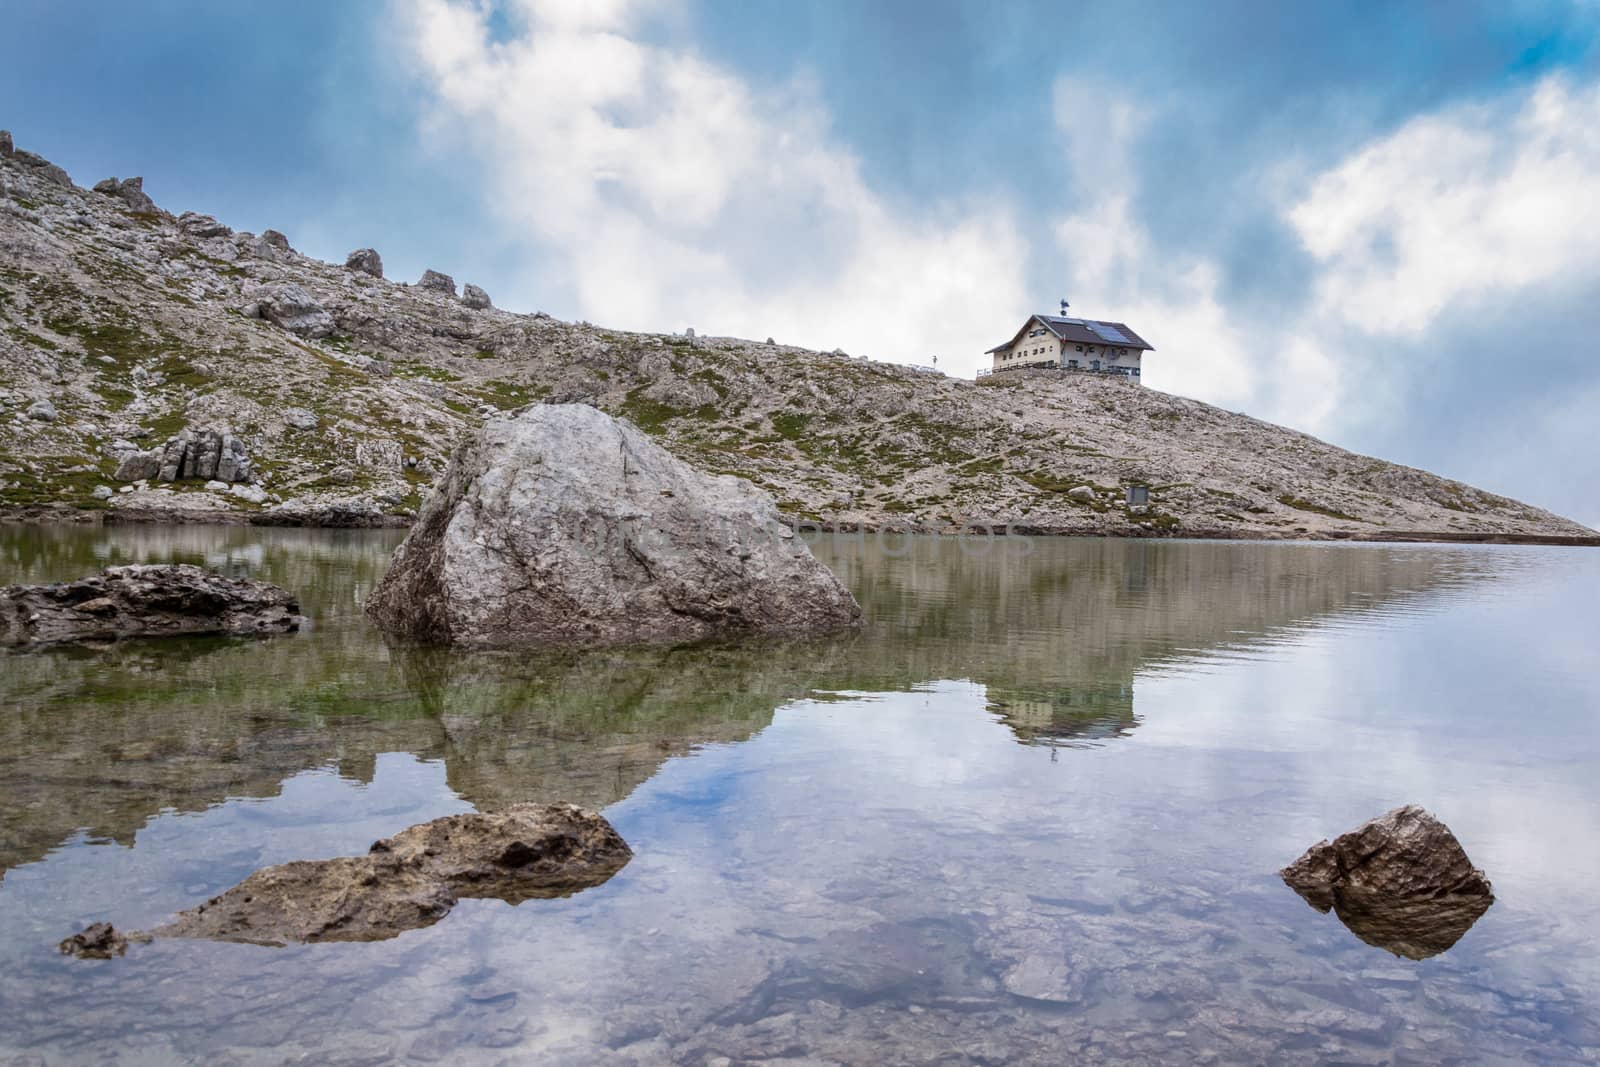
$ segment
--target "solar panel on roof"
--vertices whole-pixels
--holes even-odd
[[[1119,344],[1132,344],[1131,340],[1124,335],[1114,326],[1103,323],[1094,323],[1090,326],[1095,332],[1107,340]]]

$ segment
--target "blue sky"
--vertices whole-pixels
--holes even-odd
[[[4,15],[7,61],[0,69],[0,124],[84,183],[138,173],[162,206],[209,211],[241,229],[281,228],[302,251],[333,260],[364,244],[381,249],[391,277],[414,278],[427,266],[485,285],[500,305],[624,327],[751,335],[970,372],[1025,314],[1068,296],[1081,314],[1126,320],[1155,344],[1146,381],[1600,523],[1600,373],[1594,340],[1600,318],[1600,16],[1594,0],[1400,3],[1035,3],[605,0],[278,2],[11,0]]]

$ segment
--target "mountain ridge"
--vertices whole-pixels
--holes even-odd
[[[381,278],[381,257],[365,248],[341,266],[301,256],[283,234],[236,232],[210,216],[160,210],[134,178],[79,189],[61,169],[0,139],[0,504],[13,510],[69,508],[121,517],[350,525],[405,521],[416,509],[458,439],[485,418],[533,403],[584,402],[629,419],[679,456],[703,469],[742,476],[772,492],[792,520],[844,529],[1008,527],[1018,532],[1161,536],[1488,540],[1594,539],[1595,531],[1544,510],[1406,466],[1351,453],[1297,431],[1113,378],[1054,372],[1009,372],[974,381],[798,347],[730,338],[633,333],[497,309],[475,285],[457,297],[453,280],[431,271],[413,286]],[[218,441],[237,442],[239,481],[195,476],[164,482],[155,472],[170,441],[182,433],[212,449],[212,466],[172,463],[173,472],[215,471]],[[1128,505],[1126,486],[1149,486],[1149,508]]]

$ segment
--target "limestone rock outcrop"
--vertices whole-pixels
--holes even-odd
[[[244,442],[232,434],[219,431],[186,429],[154,449],[122,452],[114,477],[118,481],[131,482],[143,480],[170,482],[192,479],[215,480],[226,483],[248,482],[253,476],[253,466]]]
[[[376,278],[383,278],[383,266],[380,254],[373,248],[361,248],[348,253],[345,263],[346,269],[355,272],[363,273]]]
[[[605,882],[632,858],[628,845],[602,816],[570,804],[519,804],[501,812],[452,815],[414,826],[392,837],[375,842],[365,856],[288,863],[259,870],[234,887],[155,930],[122,936],[107,924],[97,924],[60,943],[63,954],[101,957],[120,954],[127,942],[163,938],[197,938],[268,945],[330,941],[377,941],[439,922],[461,898],[496,898],[515,905],[531,899],[564,897]]]
[[[421,288],[444,292],[454,296],[456,292],[456,284],[453,278],[448,275],[429,269],[424,272],[417,284]]]
[[[185,211],[177,218],[177,225],[182,232],[189,236],[201,239],[231,236],[233,232],[232,228],[220,222],[211,215]]]
[[[238,635],[284,633],[298,630],[306,622],[293,595],[278,587],[254,580],[227,578],[191,564],[123,565],[74,582],[0,588],[0,645],[34,645],[79,640],[105,640],[129,637],[216,634]]]
[[[10,156],[16,163],[34,170],[38,176],[51,183],[68,188],[72,187],[71,179],[66,171],[38,154],[25,150],[14,149]]]
[[[0,158],[10,158],[14,152],[14,145],[11,133],[7,130],[0,130]]]
[[[469,283],[464,286],[461,300],[464,305],[475,310],[489,309],[492,305],[492,301],[486,291],[477,285]]]
[[[309,338],[322,338],[334,333],[335,321],[332,315],[300,286],[292,283],[275,283],[256,287],[247,293],[258,316],[292,333]]]
[[[105,179],[95,184],[93,191],[115,197],[126,203],[131,210],[140,213],[151,214],[158,211],[156,204],[142,189],[142,177],[132,177],[120,180],[114,177]]]
[[[300,430],[314,430],[318,428],[320,420],[316,414],[306,409],[297,407],[291,407],[284,410],[282,417],[285,425],[290,428]]]
[[[852,596],[780,519],[771,496],[739,478],[702,474],[666,451],[633,426],[582,404],[534,406],[516,417],[492,420],[457,449],[442,479],[366,605],[366,613],[389,633],[417,641],[503,647],[543,643],[573,645],[695,640],[721,635],[826,631],[854,625],[861,611]]]
[[[1450,829],[1423,808],[1409,805],[1395,809],[1337,838],[1314,845],[1279,873],[1285,883],[1320,912],[1332,911],[1362,940],[1408,958],[1423,959],[1451,947],[1494,902],[1491,885],[1482,870],[1475,868]]]

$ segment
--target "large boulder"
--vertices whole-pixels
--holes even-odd
[[[486,291],[477,285],[469,283],[464,286],[461,300],[464,305],[475,310],[483,310],[492,307],[492,302]]]
[[[364,273],[377,278],[383,278],[383,266],[381,257],[375,249],[369,248],[363,248],[352,251],[348,255],[344,266],[349,271]]]
[[[0,158],[9,158],[13,155],[14,149],[13,139],[11,133],[6,130],[0,130]]]
[[[1475,868],[1450,829],[1423,808],[1409,805],[1392,810],[1337,838],[1314,845],[1279,873],[1285,883],[1320,912],[1332,910],[1360,939],[1401,956],[1421,960],[1451,947],[1494,902],[1491,885],[1482,870]]]
[[[292,333],[309,338],[326,337],[334,332],[335,321],[332,315],[300,286],[292,283],[276,283],[255,287],[247,294],[259,316]]]
[[[132,177],[122,180],[112,177],[94,184],[93,191],[112,196],[121,200],[133,211],[143,214],[155,214],[158,210],[156,203],[142,190],[142,177]]]
[[[424,271],[418,283],[419,287],[446,293],[454,296],[456,292],[456,283],[451,277],[442,273],[429,269]]]
[[[185,210],[177,219],[178,226],[183,233],[196,238],[205,239],[230,236],[233,232],[229,226],[221,223],[212,216]]]
[[[293,595],[265,582],[223,577],[194,565],[130,565],[109,568],[100,574],[64,584],[0,587],[0,645],[26,645],[78,640],[102,640],[128,637],[215,634],[241,635],[293,632],[306,622]]]
[[[861,611],[850,594],[781,520],[771,497],[740,478],[703,474],[677,459],[636,428],[583,404],[536,406],[515,417],[491,421],[460,446],[365,609],[384,630],[412,640],[490,646],[607,644],[648,641],[690,641],[719,635],[823,631],[854,625]]]
[[[160,473],[164,449],[157,448],[149,450],[131,450],[120,453],[118,465],[113,477],[116,481],[131,482],[156,479]]]
[[[501,812],[452,815],[414,826],[392,837],[375,842],[366,855],[317,861],[296,861],[259,870],[234,887],[152,931],[124,936],[107,924],[97,924],[60,943],[62,953],[95,959],[122,954],[128,943],[160,938],[197,938],[271,945],[328,941],[376,941],[437,923],[461,898],[495,898],[515,905],[531,899],[564,897],[605,882],[632,858],[628,845],[602,816],[570,804],[519,804]]]

